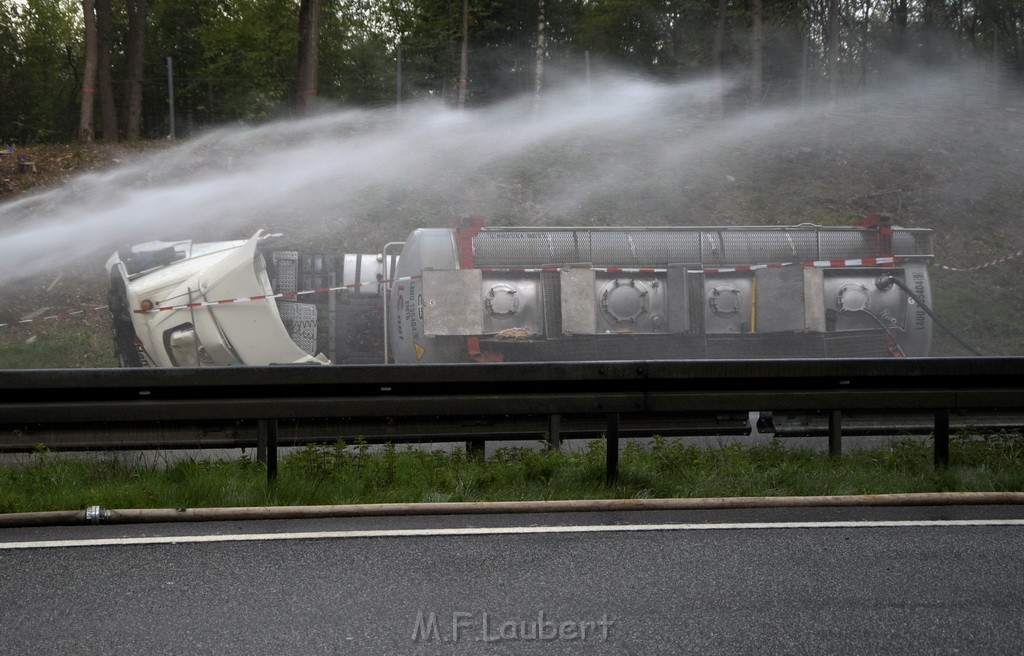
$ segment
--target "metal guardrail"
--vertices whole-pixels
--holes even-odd
[[[279,421],[378,421],[390,418],[448,419],[489,417],[512,421],[524,417],[602,419],[607,447],[607,479],[616,477],[622,421],[652,413],[667,413],[685,417],[709,412],[777,411],[828,412],[830,452],[839,453],[843,411],[923,411],[934,416],[934,459],[937,467],[949,464],[949,414],[954,411],[1024,411],[1024,357],[866,360],[741,360],[572,362],[510,364],[306,366],[194,369],[0,370],[0,426],[4,431],[27,425],[86,427],[108,425],[151,427],[166,423],[255,422],[259,448],[265,449],[269,478],[276,476]],[[429,435],[415,441],[432,441]]]

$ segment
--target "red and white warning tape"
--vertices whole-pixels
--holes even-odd
[[[422,276],[408,276],[393,279],[298,291],[210,301],[199,301],[182,304],[154,307],[148,310],[137,309],[132,311],[137,314],[149,314],[162,312],[241,303],[282,298],[291,298],[320,293],[338,291],[357,288],[368,285],[393,283],[418,279]],[[825,268],[888,265],[904,262],[904,258],[891,257],[839,260],[821,260],[800,262],[770,263],[724,268],[714,268],[687,270],[691,273],[704,273],[708,274],[757,271],[761,269],[792,266],[802,266],[810,268]],[[65,317],[71,317],[89,312],[108,309],[106,305],[61,314],[0,324],[0,328],[8,326],[55,320]],[[599,272],[617,274],[651,274],[667,271],[663,268],[600,267],[592,269]],[[483,267],[481,271],[488,272],[532,273],[561,271],[563,267],[519,268],[503,268]]]
[[[389,280],[385,280],[332,287],[327,287],[308,290],[211,301],[198,301],[184,304],[154,307],[148,310],[136,309],[135,313],[144,314],[240,303],[280,298],[289,298],[312,294],[350,289],[373,284],[387,284],[417,279],[422,276],[409,276]],[[886,265],[903,262],[903,258],[884,257],[874,258],[759,264],[728,268],[691,270],[690,273],[716,273],[747,272],[768,268],[801,265],[805,267],[823,268]],[[563,267],[519,268],[503,268],[483,267],[480,271],[487,272],[534,273],[559,271]],[[647,274],[663,272],[667,269],[648,268],[602,267],[592,270],[608,273],[628,273]]]
[[[939,266],[940,270],[959,272],[967,272],[974,271],[998,265],[1018,257],[1024,256],[1024,248],[1013,253],[990,261],[977,266],[966,268],[960,268],[943,265]]]
[[[155,307],[149,310],[136,309],[133,313],[142,314],[248,302],[271,299],[296,297],[313,294],[351,289],[374,284],[387,284],[417,279],[422,276],[408,276],[394,279],[299,291],[212,301],[203,301],[177,305]],[[770,263],[723,268],[711,268],[688,270],[689,273],[704,274],[747,272],[763,269],[801,265],[810,268],[826,268],[885,265],[901,263],[906,259],[895,257],[880,257],[842,260],[820,260],[800,262]],[[108,306],[103,305],[74,311],[4,323],[0,323],[0,328],[51,321],[79,316],[87,313],[106,310]],[[985,269],[1024,256],[1024,248],[1016,252],[973,267],[961,268],[944,265],[937,267],[944,271],[967,272]],[[605,273],[646,274],[665,272],[665,268],[601,267],[592,270]],[[519,268],[505,268],[483,267],[482,272],[532,273],[561,271],[563,267]]]
[[[688,271],[692,273],[724,273],[753,271],[762,269],[801,265],[806,268],[830,268],[887,265],[906,262],[905,258],[893,257],[877,257],[875,258],[864,258],[840,260],[821,260],[798,262],[776,263],[761,264],[728,268],[711,268]]]
[[[792,266],[801,266],[809,268],[825,268],[886,265],[905,262],[905,258],[891,257],[851,259],[843,260],[823,260],[799,262],[772,263],[749,265],[725,268],[709,268],[688,270],[689,273],[700,274],[709,274],[756,271],[762,269]],[[665,272],[665,268],[599,267],[591,270],[604,273],[632,273],[645,274]],[[532,273],[561,271],[563,267],[519,268],[503,268],[483,267],[482,272]]]
[[[11,326],[50,321],[54,321],[65,318],[76,317],[87,313],[105,310],[109,307],[103,304],[103,306],[91,307],[78,310],[40,317],[5,323],[0,323],[0,328]]]

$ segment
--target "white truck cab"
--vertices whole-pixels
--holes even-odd
[[[185,367],[311,363],[329,363],[324,356],[303,350],[292,338],[282,320],[259,245],[268,235],[260,231],[247,240],[195,244],[191,241],[143,243],[112,255],[106,264],[112,283],[110,298],[121,364],[130,366]]]

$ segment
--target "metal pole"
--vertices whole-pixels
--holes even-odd
[[[486,440],[481,438],[474,438],[466,441],[467,457],[480,461],[484,460],[486,451]]]
[[[590,91],[591,79],[591,64],[590,51],[586,49],[585,53],[585,79],[586,87],[588,92]]]
[[[468,82],[468,0],[463,0],[462,13],[462,33],[459,82],[458,86],[457,107],[460,110],[464,109],[467,94]]]
[[[949,421],[950,415],[949,408],[935,411],[934,457],[934,464],[936,468],[945,467],[949,466]]]
[[[829,453],[831,457],[837,457],[841,455],[842,451],[842,418],[841,420],[842,412],[839,410],[832,410],[829,416]]]
[[[276,480],[278,467],[278,428],[277,419],[267,421],[267,470],[268,482],[272,483]]]
[[[333,362],[337,363],[337,291],[334,289],[337,285],[337,275],[335,271],[328,274],[329,283],[332,289],[328,294],[328,358]]]
[[[562,414],[550,414],[549,419],[548,444],[551,449],[560,450],[561,446],[561,438],[560,431]]]
[[[402,101],[402,48],[400,40],[396,45],[396,58],[397,62],[396,79],[396,105],[400,112]]]
[[[166,57],[168,86],[169,120],[169,136],[172,140],[176,138],[175,120],[173,68],[173,57]]]
[[[258,462],[266,464],[267,460],[267,434],[264,428],[262,420],[257,422],[257,438],[256,457]]]
[[[607,443],[606,452],[606,483],[610,485],[614,484],[617,478],[617,471],[619,455],[619,414],[609,414],[607,417],[607,424],[606,439]]]
[[[383,342],[383,363],[388,365],[389,355],[388,305],[390,297],[389,292],[397,265],[397,258],[393,264],[388,258],[388,249],[393,246],[404,246],[404,242],[389,242],[382,248],[384,281],[382,287],[378,288],[382,296]]]
[[[277,453],[277,429],[278,427],[276,419],[266,420],[262,419],[258,421],[258,435],[257,439],[258,443],[264,445],[266,457],[267,475],[268,484],[276,481],[277,473],[278,460]]]

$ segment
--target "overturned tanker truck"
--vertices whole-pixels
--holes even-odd
[[[932,257],[932,231],[895,227],[884,217],[874,214],[855,226],[558,228],[486,227],[480,218],[459,219],[451,228],[416,229],[404,243],[389,244],[376,254],[317,253],[275,249],[273,236],[260,232],[247,240],[209,243],[151,242],[120,251],[107,261],[117,353],[123,366],[180,367],[317,363],[329,364],[499,362],[635,359],[898,357],[928,355],[931,339],[929,264]]]

